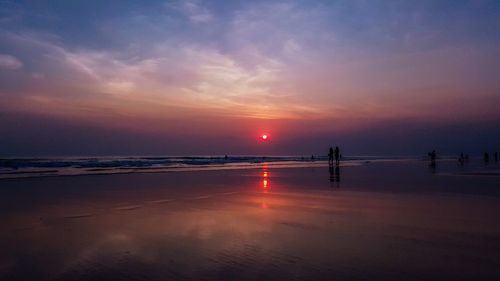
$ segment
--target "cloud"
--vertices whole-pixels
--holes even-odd
[[[105,95],[110,95],[117,99],[132,99],[136,101],[153,101],[158,105],[173,105],[183,108],[189,108],[205,111],[217,110],[226,114],[232,114],[258,116],[278,116],[282,111],[272,97],[279,94],[271,92],[271,86],[279,81],[283,65],[278,61],[262,57],[251,67],[246,67],[230,56],[222,53],[216,49],[194,45],[188,45],[174,49],[167,44],[158,47],[156,52],[151,54],[146,58],[133,58],[122,53],[110,52],[100,52],[87,50],[76,52],[65,51],[63,57],[67,65],[93,81],[95,91]]]
[[[27,84],[5,77],[2,86],[12,82],[11,98],[26,97],[29,101],[57,106],[61,110],[84,113],[102,110],[106,114],[130,114],[166,117],[208,114],[256,118],[301,118],[305,119],[354,117],[391,119],[400,116],[435,116],[450,115],[460,107],[466,107],[460,112],[465,116],[477,114],[478,109],[470,110],[464,98],[470,93],[478,106],[499,90],[493,76],[498,70],[499,52],[473,46],[454,48],[406,49],[395,52],[399,40],[413,46],[415,42],[423,42],[424,35],[437,33],[423,25],[422,19],[404,28],[398,28],[398,21],[380,19],[376,11],[341,5],[286,3],[248,2],[235,5],[228,11],[219,11],[215,3],[196,1],[180,1],[167,3],[159,14],[144,14],[138,20],[133,17],[117,17],[116,21],[105,22],[103,31],[111,37],[119,37],[118,45],[89,45],[65,41],[64,34],[46,34],[32,30],[0,33],[2,43],[16,42],[10,49],[29,64],[32,73]],[[360,27],[367,26],[368,32],[361,32],[353,27],[361,14],[366,16]],[[495,114],[496,101],[483,106]],[[393,14],[406,15],[401,9],[393,9]],[[394,28],[390,38],[381,36]],[[446,110],[433,104],[449,104]],[[353,16],[345,12],[351,9],[358,12]],[[23,92],[16,89],[21,85],[27,89]],[[211,21],[217,24],[197,25]]]
[[[28,82],[11,97],[22,103],[27,103],[24,108],[44,109],[50,112],[54,107],[58,107],[58,112],[73,112],[70,114],[88,114],[89,110],[105,110],[107,114],[116,113],[167,117],[179,114],[186,116],[194,113],[199,114],[268,118],[292,117],[302,113],[308,107],[290,97],[285,91],[275,88],[280,82],[285,65],[278,59],[265,56],[260,53],[247,52],[242,56],[234,56],[229,53],[225,53],[214,47],[185,43],[180,46],[175,46],[169,41],[156,42],[149,52],[142,53],[140,57],[128,50],[114,50],[70,49],[62,45],[55,36],[20,34],[3,34],[5,39],[28,53],[37,55],[33,60],[38,63],[26,78]],[[250,58],[254,61],[251,65],[240,62]],[[20,104],[12,102],[10,108]],[[33,107],[34,103],[45,106]]]
[[[211,22],[214,18],[213,13],[206,7],[202,5],[200,1],[192,0],[187,1],[173,2],[169,2],[165,5],[168,9],[172,9],[178,11],[190,20],[192,23],[199,24]]]
[[[32,73],[31,76],[33,79],[44,79],[45,77],[46,76],[42,73],[40,73],[34,72],[36,73]]]
[[[0,69],[9,70],[17,70],[21,68],[22,68],[23,64],[20,60],[13,56],[5,54],[0,54]]]

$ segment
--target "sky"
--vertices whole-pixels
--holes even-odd
[[[500,151],[500,2],[483,0],[383,1],[354,0],[344,1],[126,1],[57,1],[0,1],[0,156],[157,155],[201,155],[248,154],[295,155],[326,154],[330,145],[339,145],[346,155],[419,155],[433,149],[446,153]],[[271,137],[266,143],[258,139],[264,132]]]

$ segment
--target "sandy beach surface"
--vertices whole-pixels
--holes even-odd
[[[308,167],[269,167],[264,164],[252,169],[241,169],[152,173],[28,178],[0,180],[0,280],[500,280],[500,166],[469,163],[462,167],[454,161],[439,161],[434,169],[423,161],[376,161],[330,169],[327,164]]]

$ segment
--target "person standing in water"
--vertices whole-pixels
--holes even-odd
[[[340,151],[338,146],[336,146],[334,153],[336,165],[339,165],[340,159]]]

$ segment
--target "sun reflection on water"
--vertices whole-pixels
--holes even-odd
[[[270,175],[266,164],[265,166],[264,164],[262,174],[261,186],[259,186],[259,190],[260,188],[263,194],[268,193],[270,188],[270,184],[269,175]],[[263,209],[268,209],[269,207],[266,201],[266,199],[263,195],[262,200],[262,202],[260,207]]]
[[[269,171],[267,169],[267,165],[264,165],[262,175],[262,189],[265,193],[266,192],[268,191],[270,186],[269,175]]]

